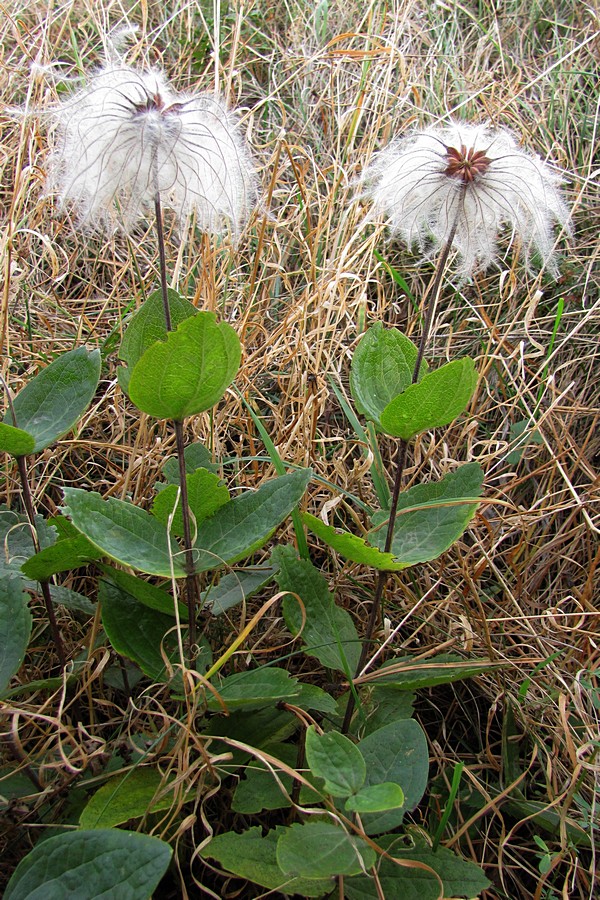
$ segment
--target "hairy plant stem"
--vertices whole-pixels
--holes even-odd
[[[31,530],[33,544],[36,554],[41,550],[35,523],[35,511],[27,474],[26,456],[18,456],[17,462],[24,504]],[[59,659],[62,671],[66,669],[67,662],[64,646],[58,625],[51,596],[48,581],[41,581],[40,585],[53,639]]]
[[[200,594],[197,576],[195,572],[193,546],[191,535],[191,518],[187,488],[185,460],[185,444],[183,422],[179,420],[173,420],[180,479],[180,500],[183,523],[186,578],[185,580],[189,627],[188,635],[190,659],[192,664],[196,656],[196,614],[200,599]],[[154,199],[159,257],[161,289],[166,329],[169,333],[173,330],[168,297],[166,259],[162,211],[159,191],[156,190]]]
[[[411,380],[411,384],[417,383],[425,352],[448,258],[458,223],[458,215],[438,258],[435,271],[425,296],[426,311],[421,336]],[[383,597],[389,574],[384,571],[379,571],[371,604],[365,637],[363,641],[355,678],[359,677],[366,664],[370,652],[377,623],[382,611]],[[394,479],[384,551],[388,554],[391,550],[397,510],[408,450],[408,441],[400,438],[397,448]],[[355,695],[351,691],[342,726],[342,734],[348,734],[355,707]]]

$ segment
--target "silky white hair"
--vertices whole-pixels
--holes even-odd
[[[119,225],[128,231],[153,203],[158,191],[162,205],[172,208],[181,221],[194,212],[198,227],[205,232],[220,233],[230,227],[236,235],[251,211],[256,197],[255,167],[249,150],[240,132],[237,117],[210,94],[176,94],[160,70],[139,71],[125,64],[105,65],[94,73],[82,89],[70,95],[52,111],[56,126],[56,142],[49,159],[47,188],[56,195],[60,208],[74,208],[80,226],[95,230],[109,230]]]
[[[393,233],[397,234],[411,247],[417,247],[429,256],[436,254],[451,236],[455,226],[452,244],[461,257],[460,274],[466,275],[489,266],[497,257],[499,235],[508,228],[510,242],[519,238],[528,257],[536,250],[548,269],[555,274],[553,227],[556,222],[569,234],[569,212],[559,190],[560,178],[537,156],[520,149],[513,135],[505,129],[492,129],[486,125],[453,124],[417,132],[393,142],[377,155],[373,163],[365,172],[366,194],[373,202],[373,215],[386,215]],[[447,150],[456,150],[458,156],[485,157],[464,179],[449,167],[452,159]]]

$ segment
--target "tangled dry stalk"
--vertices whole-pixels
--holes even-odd
[[[367,459],[331,388],[332,380],[346,393],[350,358],[364,326],[380,319],[411,334],[418,329],[425,268],[407,250],[387,240],[383,226],[366,223],[366,208],[356,199],[361,171],[381,145],[413,124],[428,125],[452,114],[508,126],[563,171],[576,237],[562,252],[560,281],[529,275],[513,257],[468,283],[450,282],[437,315],[428,358],[437,363],[466,352],[477,359],[481,380],[468,418],[417,442],[407,474],[414,480],[445,473],[453,461],[479,460],[486,473],[486,501],[463,540],[439,561],[395,577],[388,593],[389,649],[431,652],[443,645],[507,662],[502,672],[421,698],[420,714],[431,741],[431,759],[442,809],[456,763],[466,763],[452,818],[450,844],[484,865],[502,897],[593,897],[595,864],[583,866],[565,828],[566,817],[596,829],[599,768],[598,614],[600,407],[598,400],[599,267],[597,234],[600,228],[598,75],[599,21],[592,4],[514,0],[502,5],[412,0],[267,4],[238,1],[220,5],[221,29],[215,28],[211,4],[190,0],[169,5],[111,2],[3,3],[0,82],[5,105],[0,152],[2,233],[1,374],[14,391],[54,353],[82,343],[101,347],[105,358],[101,388],[79,431],[37,459],[33,476],[38,510],[55,514],[64,482],[149,503],[165,457],[174,453],[173,437],[164,426],[138,416],[115,384],[116,353],[124,316],[158,283],[153,236],[136,235],[134,256],[126,238],[84,240],[42,193],[48,139],[43,115],[67,80],[99,63],[108,30],[137,25],[127,56],[133,64],[159,62],[181,89],[218,87],[246,110],[244,124],[260,164],[263,201],[234,255],[194,234],[186,241],[173,224],[168,238],[174,285],[202,308],[215,309],[238,329],[246,354],[237,387],[261,416],[283,460],[315,468],[308,508],[364,525],[349,496],[371,500]],[[8,760],[61,801],[63,790],[82,768],[99,766],[116,747],[106,742],[114,723],[127,714],[130,730],[177,735],[170,753],[181,791],[157,833],[175,821],[182,840],[188,824],[177,817],[188,784],[211,780],[212,760],[190,769],[191,723],[175,726],[158,688],[146,691],[146,708],[122,710],[103,675],[110,656],[106,643],[97,640],[99,623],[59,608],[59,623],[71,652],[86,669],[77,694],[31,690],[6,704],[2,721]],[[198,417],[188,435],[208,443],[240,485],[253,486],[273,472],[262,442],[237,393],[231,391],[213,419]],[[550,865],[540,871],[540,851],[525,816],[502,802],[524,780],[530,797],[558,815],[555,834],[540,833],[550,848]],[[34,803],[7,803],[3,830],[13,862],[29,847],[27,830],[43,826]],[[328,575],[360,624],[371,576],[338,560]],[[243,652],[269,651],[287,640],[273,615]],[[44,679],[51,662],[35,641],[20,680]],[[1,474],[2,501],[19,509],[16,472],[7,456]],[[249,615],[235,610],[225,627],[238,634]],[[66,723],[67,705],[85,711],[78,728]],[[535,423],[530,441],[518,443],[522,422]],[[85,593],[85,572],[66,583]],[[315,542],[314,559],[326,559]]]

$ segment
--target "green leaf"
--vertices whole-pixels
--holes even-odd
[[[409,836],[387,835],[377,838],[378,845],[390,855],[406,863],[412,861],[428,866],[443,880],[443,897],[477,897],[491,885],[482,870],[473,863],[462,859],[446,848],[440,848],[434,852],[417,832]],[[424,869],[397,864],[391,859],[382,856],[379,860],[377,870],[382,894],[387,898],[401,898],[405,900],[440,900],[440,883],[433,874]],[[374,880],[368,876],[362,875],[345,880],[344,889],[346,900],[377,900],[381,895],[377,890]],[[414,846],[407,846],[409,840]]]
[[[188,492],[188,501],[192,517],[192,534],[194,527],[198,528],[203,521],[228,501],[230,496],[227,488],[218,476],[202,468],[186,476],[186,481]],[[171,528],[173,534],[179,537],[184,536],[182,509],[178,485],[171,484],[165,487],[156,497],[152,509],[153,514],[166,528],[176,503],[177,505]]]
[[[195,546],[196,568],[200,572],[226,564],[233,564],[261,547],[301,499],[312,473],[311,469],[298,469],[290,474],[267,481],[255,491],[247,491],[220,507],[214,515],[203,522],[199,530]]]
[[[426,789],[429,769],[427,740],[421,726],[412,719],[400,719],[372,733],[359,742],[358,747],[366,762],[366,776],[365,787],[391,782],[399,785],[405,795],[405,804],[401,809],[380,813],[366,814],[361,818],[366,834],[380,834],[398,827],[402,822],[405,813],[415,808],[421,799]]]
[[[385,329],[381,323],[376,323],[363,336],[353,355],[350,378],[350,388],[358,410],[379,425],[382,412],[390,401],[407,389],[411,383],[413,372],[417,357],[417,348],[410,339],[394,328]],[[421,375],[426,371],[427,367],[423,362],[421,369]]]
[[[169,680],[163,654],[176,664],[180,661],[173,618],[162,614],[138,602],[134,597],[115,585],[102,580],[99,585],[99,599],[102,604],[102,622],[111,644],[116,652],[136,663],[148,677],[157,682],[165,682]]]
[[[231,806],[232,810],[246,815],[251,814],[257,814],[265,810],[271,810],[287,808],[291,806],[290,796],[293,785],[293,779],[291,775],[277,768],[271,761],[268,766],[257,758],[251,760],[245,768],[245,777],[237,785]],[[298,755],[298,749],[295,745],[282,743],[268,747],[268,752],[290,768],[295,768]],[[272,769],[277,773],[277,780],[274,776]]]
[[[148,900],[164,875],[171,859],[172,851],[170,846],[157,838],[117,829],[69,831],[38,843],[30,853],[19,863],[10,880],[4,895],[5,900],[63,900],[68,897],[84,900],[96,900],[100,897],[117,897],[121,900]]]
[[[370,546],[364,539],[348,532],[341,531],[324,523],[318,518],[305,512],[302,517],[307,527],[329,546],[345,558],[353,562],[363,564],[380,571],[396,571],[406,568],[406,564],[395,561],[393,553],[385,553],[375,547]]]
[[[95,393],[100,376],[101,358],[99,349],[90,351],[82,347],[61,355],[29,381],[13,400],[15,422],[10,408],[5,414],[3,422],[9,425],[15,426],[31,435],[35,442],[31,452],[37,452],[49,446],[71,430],[88,407]]]
[[[299,695],[292,700],[294,705],[306,710],[312,710],[319,711],[331,716],[337,714],[337,704],[334,698],[324,690],[313,684],[301,683],[300,686],[301,690]]]
[[[376,853],[366,842],[355,836],[349,834],[341,827],[324,822],[309,822],[305,824],[295,824],[287,828],[279,838],[277,846],[277,862],[283,871],[293,876],[315,879],[339,875],[355,875],[373,866],[376,860]]]
[[[148,348],[158,341],[165,341],[167,334],[162,296],[162,290],[159,289],[150,294],[128,323],[119,350],[119,358],[127,363],[127,368],[118,369],[118,378],[120,386],[127,394],[132,370]],[[176,328],[182,321],[196,315],[198,311],[195,306],[172,289],[167,290],[172,327]]]
[[[258,826],[241,833],[233,832],[226,832],[215,837],[199,851],[201,856],[217,860],[222,867],[236,875],[270,890],[303,897],[321,897],[334,886],[331,879],[301,879],[284,875],[277,863],[277,848],[279,837],[286,833],[286,829],[279,827],[268,832],[264,836],[262,827]]]
[[[175,606],[173,596],[161,588],[147,582],[138,577],[124,571],[115,569],[109,566],[101,565],[100,567],[105,576],[120,589],[134,598],[140,603],[147,607],[172,618],[175,618]],[[188,614],[187,605],[178,601],[177,605],[180,620],[188,622]]]
[[[367,700],[363,700],[363,707],[366,711],[367,719],[362,731],[363,737],[384,726],[398,720],[411,718],[415,699],[414,692],[398,690],[392,686],[374,683],[368,695]]]
[[[333,595],[329,592],[326,579],[308,560],[299,560],[292,547],[276,547],[271,557],[281,570],[276,577],[280,590],[297,594],[305,607],[306,623],[302,632],[303,648],[306,653],[316,657],[325,667],[341,671],[349,676],[355,672],[360,654],[360,642],[352,619],[348,612],[336,606]],[[283,599],[283,614],[287,626],[293,634],[298,634],[302,625],[302,612],[297,600],[291,596]]]
[[[82,534],[77,534],[75,537],[60,539],[53,545],[42,550],[33,556],[21,567],[24,574],[29,578],[39,581],[47,581],[53,575],[61,572],[78,568],[92,561],[100,559],[104,554],[96,547]]]
[[[471,358],[465,357],[451,362],[424,376],[420,383],[411,385],[402,393],[393,399],[381,413],[380,422],[382,428],[387,434],[409,440],[418,433],[446,425],[453,421],[465,409],[471,398],[477,384],[478,376]]]
[[[220,400],[237,373],[241,357],[241,345],[233,327],[224,322],[217,324],[215,314],[208,312],[199,312],[193,317],[184,320],[175,331],[169,333],[165,342],[159,341],[148,348],[133,368],[129,384],[130,398],[142,411],[154,417],[181,420],[211,408]]]
[[[346,800],[345,807],[347,811],[356,812],[360,814],[380,812],[403,807],[405,802],[404,794],[399,785],[392,782],[388,782],[363,788]]]
[[[26,431],[8,424],[0,423],[0,451],[3,451],[15,457],[31,454],[34,450],[36,442],[34,437]]]
[[[219,468],[218,464],[212,462],[212,454],[202,443],[193,443],[187,445],[184,450],[184,456],[185,468],[187,475],[191,474],[200,468],[206,469],[211,472],[218,473]],[[165,463],[163,467],[163,474],[169,483],[178,485],[180,481],[178,457],[174,456],[169,458]]]
[[[559,839],[563,828],[569,841],[577,847],[591,848],[592,842],[590,835],[579,823],[572,819],[564,816],[562,811],[551,808],[545,802],[520,799],[515,799],[508,797],[502,806],[503,811],[518,819],[527,818],[532,826],[537,827]]]
[[[247,568],[231,572],[223,576],[217,585],[211,587],[200,595],[206,609],[210,610],[211,614],[215,616],[220,615],[251,597],[265,585],[272,581],[277,571],[275,566],[266,565]]]
[[[278,667],[263,666],[259,668],[235,674],[222,680],[220,684],[214,683],[215,688],[228,709],[251,708],[257,708],[272,705],[279,700],[289,700],[293,703],[293,698],[300,693],[300,686],[297,680],[291,677],[287,671]],[[222,706],[215,697],[207,692],[206,704],[208,709],[214,711],[221,710]]]
[[[435,559],[448,549],[461,535],[475,514],[482,488],[483,474],[480,466],[476,463],[470,463],[462,466],[439,481],[414,486],[400,495],[392,545],[392,551],[397,561],[407,566]],[[382,511],[372,517],[372,523],[378,527],[369,533],[370,542],[380,548],[385,546],[387,524],[389,513]]]
[[[92,829],[107,828],[122,824],[132,819],[138,819],[152,813],[171,808],[174,803],[173,787],[166,784],[166,779],[157,769],[149,767],[139,768],[114,776],[94,793],[82,811],[79,819],[80,827]]]
[[[112,498],[104,499],[97,493],[75,488],[64,488],[65,502],[64,513],[70,516],[73,525],[107,556],[116,561],[146,573],[170,578],[172,566],[175,577],[184,577],[185,570],[179,556],[179,547],[169,537],[164,527],[149,513],[131,503]]]
[[[412,657],[400,657],[377,671],[371,673],[371,677],[377,678],[377,684],[399,691],[413,691],[424,688],[450,683],[501,668],[503,664],[482,659],[467,660],[456,654],[441,654],[425,661],[413,662]],[[388,675],[387,669],[393,669]],[[405,665],[407,670],[402,671]]]
[[[358,792],[364,784],[366,776],[366,764],[361,752],[347,736],[335,731],[318,734],[314,726],[310,726],[306,733],[306,757],[312,773],[324,780],[324,790],[335,797],[347,797]]]
[[[232,739],[257,749],[265,749],[269,752],[272,747],[286,740],[297,730],[298,720],[291,712],[271,707],[252,710],[237,709],[227,716],[214,716],[199,729],[203,737],[215,736]],[[220,767],[226,765],[231,772],[248,760],[249,754],[235,748],[223,741],[210,740],[211,755],[225,753],[233,754],[234,758],[231,763],[220,763]]]
[[[19,669],[23,661],[30,637],[32,626],[32,617],[28,607],[29,596],[22,590],[22,583],[18,578],[0,577],[0,694],[6,689],[12,677]]]

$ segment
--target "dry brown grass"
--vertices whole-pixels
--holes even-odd
[[[427,356],[436,363],[467,352],[477,358],[481,379],[468,419],[417,442],[407,474],[413,482],[441,475],[460,461],[479,460],[486,472],[486,500],[464,539],[440,560],[394,579],[387,592],[391,650],[430,650],[442,644],[507,662],[503,673],[423,697],[420,713],[431,739],[432,767],[442,798],[455,761],[467,762],[448,843],[486,866],[499,897],[594,897],[594,858],[570,845],[563,817],[597,827],[600,692],[598,686],[598,614],[600,406],[598,402],[599,267],[598,112],[597,97],[599,22],[592,4],[510,0],[497,15],[488,3],[332,0],[321,32],[312,4],[291,0],[276,5],[230,2],[220,34],[218,79],[231,101],[245,107],[245,124],[260,165],[264,201],[234,253],[203,238],[169,235],[173,284],[205,308],[216,309],[240,329],[245,355],[237,386],[258,409],[285,463],[310,464],[332,487],[314,481],[306,505],[316,513],[334,499],[333,513],[362,528],[360,512],[347,503],[348,493],[373,501],[365,457],[326,380],[332,376],[346,389],[351,354],[365,325],[380,320],[414,334],[420,325],[413,305],[372,253],[377,248],[420,297],[428,271],[404,248],[387,242],[383,227],[365,224],[365,208],[356,198],[359,173],[384,141],[415,124],[429,124],[450,113],[508,125],[563,170],[576,236],[563,253],[560,282],[532,276],[512,256],[468,285],[449,282]],[[214,83],[215,62],[202,50],[212,3],[132,4],[72,2],[3,5],[0,82],[5,105],[0,153],[3,293],[0,320],[1,374],[15,391],[51,354],[83,342],[106,349],[101,389],[78,431],[37,460],[31,470],[40,512],[56,512],[64,482],[148,504],[165,455],[174,452],[172,434],[135,411],[115,385],[116,352],[124,314],[158,282],[153,234],[135,241],[86,239],[53,215],[51,199],[42,196],[47,140],[43,116],[15,117],[10,108],[43,112],[55,99],[57,86],[33,65],[60,64],[69,77],[96,64],[102,56],[102,33],[130,22],[140,27],[128,57],[135,63],[161,63],[179,87],[208,88]],[[125,711],[100,679],[108,650],[90,640],[97,630],[63,610],[59,620],[73,656],[84,647],[86,675],[69,704],[102,711],[84,727],[70,726],[62,692],[34,694],[8,708],[13,755],[29,759],[38,779],[56,793],[79,768],[112,749],[103,743]],[[203,416],[188,425],[189,437],[209,442],[217,457],[239,457],[235,483],[252,485],[273,472],[260,439],[237,394],[230,392],[212,421]],[[503,800],[526,769],[527,795],[560,813],[556,835],[534,828],[552,849],[552,868],[544,876],[526,817],[508,813]],[[326,562],[341,602],[362,622],[372,576],[338,559]],[[144,709],[128,713],[130,730],[162,730],[171,718],[157,691]],[[512,462],[510,426],[529,417],[537,423],[539,443],[528,443],[519,462]],[[501,737],[509,702],[514,712],[520,760],[511,767]],[[24,851],[22,832],[15,846],[15,822],[40,828],[34,805],[9,814],[9,847]],[[172,751],[173,767],[184,773],[193,739],[184,722]],[[8,457],[2,468],[2,500],[19,508],[16,473]],[[46,676],[49,650],[32,653],[23,681]],[[560,297],[565,308],[552,346]],[[276,622],[266,642],[281,638]]]

